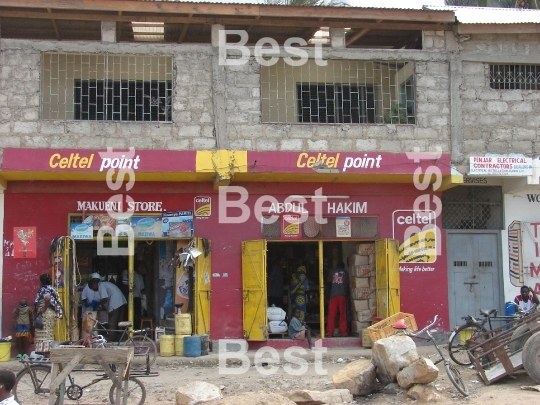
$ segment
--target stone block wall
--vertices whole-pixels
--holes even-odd
[[[415,67],[417,125],[367,124],[289,124],[263,123],[261,119],[261,101],[260,66],[254,59],[242,66],[227,66],[224,70],[224,104],[216,107],[225,109],[224,122],[216,123],[213,72],[214,55],[211,45],[125,44],[86,43],[2,39],[0,59],[0,150],[6,147],[51,148],[122,148],[188,150],[210,150],[218,147],[217,136],[226,136],[228,149],[300,151],[375,151],[400,152],[416,150],[429,152],[438,148],[449,153],[451,146],[451,117],[449,79],[449,64],[445,51],[445,34],[437,32],[426,32],[425,36],[426,50],[361,51],[356,50],[328,51],[328,58],[342,58],[364,60],[414,61]],[[100,53],[155,55],[172,55],[174,62],[173,122],[139,122],[48,120],[40,120],[40,93],[41,55],[43,51],[52,52]],[[497,110],[505,107],[493,103],[490,108]],[[216,128],[224,132],[216,136]]]
[[[459,56],[462,61],[462,84],[460,88],[458,102],[461,102],[463,136],[462,143],[463,156],[461,160],[454,162],[466,171],[469,156],[483,155],[487,153],[498,154],[518,153],[528,156],[534,156],[540,154],[540,91],[532,90],[501,90],[491,89],[489,84],[490,64],[534,64],[540,62],[540,35],[532,34],[531,35],[473,35],[461,38]]]

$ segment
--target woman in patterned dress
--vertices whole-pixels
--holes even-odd
[[[296,273],[292,274],[290,289],[291,300],[293,308],[297,309],[300,311],[297,318],[301,321],[305,321],[306,307],[306,293],[309,289],[309,280],[307,279],[306,268],[304,265],[300,264],[297,269]]]
[[[43,329],[35,329],[35,337],[36,351],[44,349],[44,350],[48,351],[48,345],[43,345],[42,342],[54,340],[54,331],[56,320],[63,317],[63,308],[60,299],[56,290],[52,285],[52,280],[49,274],[42,274],[40,277],[41,288],[39,289],[34,304],[35,306],[36,316],[41,313],[43,321]]]

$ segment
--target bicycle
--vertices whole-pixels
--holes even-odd
[[[24,359],[20,361],[25,367],[17,373],[15,385],[13,389],[13,393],[17,402],[21,405],[40,405],[48,403],[50,394],[51,374],[52,368],[50,362],[34,362]],[[92,379],[89,383],[82,386],[75,384],[75,380],[71,373],[68,376],[69,385],[66,381],[66,388],[65,393],[68,398],[72,400],[77,400],[81,398],[85,389],[102,381],[111,380],[107,374],[101,374],[96,378]],[[146,391],[142,382],[138,379],[130,375],[128,383],[128,405],[143,405],[146,398]],[[109,393],[109,399],[112,404],[115,404],[116,387],[112,383]],[[59,390],[55,392],[56,397],[55,405],[60,403]],[[77,370],[77,372],[96,372],[100,370]],[[122,394],[124,389],[124,385],[122,385]]]
[[[448,351],[451,359],[457,364],[464,366],[470,366],[472,363],[467,352],[468,348],[467,341],[474,338],[479,335],[488,331],[485,327],[487,323],[489,327],[489,331],[493,329],[491,321],[493,320],[506,321],[522,318],[533,311],[526,312],[520,311],[513,315],[503,316],[497,316],[497,309],[493,309],[480,309],[480,314],[484,319],[479,320],[469,315],[461,318],[465,320],[465,324],[458,327],[451,333],[448,343]],[[528,329],[521,328],[515,331],[515,336],[522,335],[524,339],[517,340],[511,344],[511,351],[514,352],[522,348],[525,342],[525,335]]]
[[[156,343],[147,335],[151,334],[152,329],[147,328],[130,332],[129,328],[134,324],[130,321],[119,322],[118,326],[125,329],[117,330],[107,329],[104,324],[89,315],[89,319],[94,322],[94,326],[90,332],[81,340],[75,343],[89,347],[102,347],[111,346],[112,344],[103,343],[99,338],[103,339],[103,336],[94,334],[94,330],[98,327],[106,332],[122,332],[118,342],[115,344],[118,346],[129,346],[134,347],[134,356],[131,362],[132,369],[146,369],[148,373],[151,365],[155,362],[157,355],[157,348]],[[138,335],[136,334],[144,333],[144,335]]]
[[[469,396],[469,390],[463,379],[459,370],[451,363],[449,359],[444,356],[441,350],[435,341],[433,336],[428,329],[439,322],[439,317],[435,314],[434,320],[420,331],[414,332],[408,331],[406,326],[402,319],[396,322],[391,326],[395,329],[401,330],[401,332],[409,337],[431,342],[435,347],[441,358],[433,364],[437,364],[442,361],[444,364],[445,370],[450,380],[457,390],[464,396]],[[426,332],[427,336],[418,336]]]

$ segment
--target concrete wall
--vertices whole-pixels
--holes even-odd
[[[108,146],[123,148],[132,146],[141,149],[201,150],[219,148],[256,150],[375,151],[404,152],[416,149],[423,151],[440,147],[445,153],[451,150],[450,127],[451,117],[449,85],[450,72],[445,32],[424,32],[425,50],[351,50],[347,49],[325,50],[322,57],[330,59],[362,61],[379,60],[413,62],[416,85],[416,97],[417,125],[357,124],[264,124],[261,113],[261,66],[253,59],[240,66],[225,66],[219,75],[215,74],[217,58],[212,45],[120,44],[11,40],[2,38],[0,60],[0,147],[55,148],[104,148]],[[40,106],[41,64],[42,52],[104,53],[136,55],[173,56],[174,78],[173,122],[166,123],[77,121],[65,120],[43,120]],[[223,97],[217,97],[216,77],[222,78]],[[225,114],[216,116],[216,108]]]
[[[536,34],[514,35],[480,35],[462,36],[458,38],[460,51],[458,56],[461,65],[458,74],[462,80],[456,99],[457,106],[462,112],[462,138],[460,144],[462,151],[460,156],[454,155],[454,162],[464,174],[468,169],[468,157],[473,155],[518,153],[530,156],[540,154],[540,92],[532,90],[494,90],[489,87],[489,67],[491,63],[502,64],[540,64],[540,35]]]

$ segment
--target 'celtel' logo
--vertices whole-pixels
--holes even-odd
[[[199,196],[194,198],[194,215],[197,217],[210,217],[211,215],[211,197]]]

